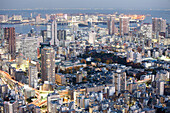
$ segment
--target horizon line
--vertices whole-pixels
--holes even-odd
[[[70,9],[75,10],[73,9],[80,10],[159,10],[170,11],[170,9],[166,9],[154,8],[146,8],[142,9],[141,7],[141,9],[133,8],[29,8],[15,9],[5,9],[7,8],[3,9],[5,8],[1,9],[0,10],[66,10]]]

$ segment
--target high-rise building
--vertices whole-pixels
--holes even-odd
[[[93,45],[95,44],[96,35],[95,31],[91,31],[89,34],[89,43]]]
[[[4,32],[3,28],[0,27],[0,45],[1,45],[4,39]]]
[[[113,73],[114,75],[115,82],[114,80],[115,85],[115,89],[118,95],[121,91],[127,90],[126,89],[127,84],[126,79],[126,72],[124,70],[118,69],[117,68],[116,72]]]
[[[164,32],[165,34],[166,30],[166,20],[161,18],[152,18],[152,31],[155,33]]]
[[[159,95],[164,95],[164,81],[156,81],[156,94]]]
[[[55,19],[52,23],[47,25],[47,38],[51,40],[50,41],[51,45],[55,46],[58,45],[59,42],[57,36],[57,23]]]
[[[57,37],[59,41],[64,40],[66,40],[66,30],[58,30],[57,33]]]
[[[46,42],[47,40],[47,30],[43,30],[42,29],[41,34],[43,38],[43,42]]]
[[[55,52],[53,48],[51,47],[45,47],[42,49],[41,56],[41,60],[42,64],[41,67],[42,65],[41,69],[42,75],[42,79],[43,83],[45,81],[49,81],[49,83],[55,83]]]
[[[50,40],[51,40],[51,24],[47,24],[47,39]]]
[[[16,45],[15,32],[15,28],[11,27],[7,28],[4,28],[4,37],[6,41],[8,47],[8,51],[11,55],[11,58],[14,59],[15,58],[16,50]]]
[[[120,35],[123,36],[125,35],[123,34],[128,34],[129,32],[129,17],[121,17],[120,16],[119,21]]]
[[[110,17],[108,21],[108,31],[109,35],[113,35],[115,32],[115,22],[114,17]]]
[[[20,50],[21,48],[21,53],[27,58],[33,59],[37,59],[37,53],[38,43],[38,39],[35,37],[25,37],[21,39],[20,38],[21,43],[21,47]]]
[[[37,87],[38,82],[38,78],[37,67],[35,66],[30,66],[28,72],[29,70],[29,86],[35,88]]]
[[[141,25],[141,29],[142,35],[146,38],[150,38],[151,40],[152,36],[152,24],[147,23],[143,23],[145,24]]]

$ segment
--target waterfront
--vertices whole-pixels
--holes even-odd
[[[130,14],[147,15],[152,15],[150,16],[146,16],[144,23],[152,23],[152,17],[162,17],[162,18],[167,20],[167,23],[170,23],[170,11],[168,10],[124,10],[102,9],[104,10],[100,9],[96,10],[97,9],[83,9],[85,10],[79,9],[80,10],[74,9],[51,9],[47,10],[0,10],[0,15],[3,14],[5,14],[9,16],[9,17],[13,15],[22,15],[24,19],[30,17],[31,12],[32,13],[32,17],[36,18],[35,17],[39,14],[41,14],[41,17],[44,18],[45,18],[45,14],[54,14],[59,13],[76,14],[80,13],[85,14],[96,14],[100,13],[107,14],[111,13],[113,14],[117,12],[119,14]],[[38,33],[40,33],[41,30],[46,30],[46,25],[33,25],[13,24],[3,25],[5,24],[0,24],[0,26],[4,28],[5,27],[15,27],[17,33],[23,33],[25,34],[29,32],[31,28],[35,28],[33,29]],[[61,26],[59,25],[58,29],[65,29],[69,27],[67,25]],[[99,26],[105,28],[108,26],[106,25],[101,25]]]
[[[146,15],[148,14],[152,16],[150,17],[161,17],[167,20],[168,23],[170,23],[170,10],[131,10],[115,9],[87,9],[81,10],[83,9],[76,10],[78,9],[50,9],[46,10],[0,10],[0,14],[3,14],[11,16],[15,14],[16,15],[22,15],[24,17],[30,17],[31,12],[32,14],[32,16],[35,17],[39,14],[41,14],[41,17],[44,18],[45,16],[45,14],[54,14],[59,13],[76,14],[80,13],[85,14],[96,14],[100,13],[107,14],[113,14],[117,12],[119,14],[131,14]]]

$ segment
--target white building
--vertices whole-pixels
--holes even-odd
[[[93,45],[95,44],[96,34],[94,31],[91,31],[89,34],[89,43]]]
[[[159,95],[164,95],[164,81],[157,81],[156,84],[156,94]]]
[[[59,45],[59,41],[57,37],[57,22],[54,20],[52,23],[47,25],[47,38],[51,40],[50,41],[51,45]]]
[[[35,66],[30,66],[28,72],[29,70],[29,86],[35,88],[37,87],[38,82],[38,78],[37,67]]]
[[[37,59],[37,47],[38,49],[37,38],[35,37],[26,37],[24,38],[23,38],[19,41],[21,41],[21,46],[20,44],[21,49],[21,53],[27,58],[33,59]]]
[[[146,24],[148,23],[141,25],[141,31],[144,37],[146,38],[150,38],[151,40],[152,36],[152,24]]]

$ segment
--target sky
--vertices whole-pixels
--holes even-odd
[[[39,8],[108,8],[125,9],[170,9],[170,0],[0,0],[0,9],[28,9],[28,8],[32,9]]]

